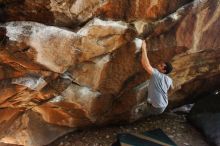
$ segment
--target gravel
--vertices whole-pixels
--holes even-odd
[[[131,124],[123,125],[100,127],[91,128],[71,133],[68,134],[60,138],[48,146],[110,146],[116,139],[116,137],[117,133],[128,132],[137,133],[141,133],[145,131],[152,130],[158,128],[162,129],[178,146],[209,146],[209,145],[205,140],[205,139],[195,128],[190,125],[186,119],[186,115],[180,115],[172,113],[164,113],[164,114],[157,116],[152,116]]]

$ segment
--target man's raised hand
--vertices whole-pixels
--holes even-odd
[[[147,53],[146,44],[145,40],[143,40],[142,43],[142,49],[143,53]]]

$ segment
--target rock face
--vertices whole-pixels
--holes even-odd
[[[131,122],[145,116],[137,110],[143,103],[147,94],[147,76],[140,63],[140,53],[141,42],[138,38],[146,39],[150,60],[153,66],[161,61],[172,61],[175,70],[171,75],[174,81],[174,88],[169,95],[170,107],[174,106],[205,92],[216,89],[219,85],[220,65],[220,40],[218,36],[220,32],[220,2],[216,0],[176,0],[172,2],[165,0],[142,0],[128,1],[104,0],[100,1],[96,0],[66,0],[62,1],[48,0],[22,0],[16,1],[0,0],[0,57],[0,114],[0,142],[32,146],[46,145],[62,135],[71,131],[89,126],[95,126],[121,122]]]

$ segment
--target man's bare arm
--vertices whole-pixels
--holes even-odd
[[[147,54],[146,46],[146,42],[144,40],[142,43],[142,57],[141,62],[145,70],[146,70],[149,75],[152,75],[153,73],[153,69],[149,61]]]

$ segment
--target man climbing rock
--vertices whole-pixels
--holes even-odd
[[[172,85],[172,79],[166,74],[169,74],[172,70],[173,69],[172,65],[168,62],[163,62],[157,65],[156,68],[153,68],[150,63],[147,55],[146,42],[144,41],[142,41],[142,57],[141,62],[143,66],[146,71],[150,76],[148,88],[148,92],[146,109],[143,111],[146,111],[145,116],[148,115],[155,115],[160,114],[164,111],[168,104],[168,97],[167,93],[169,89]]]

